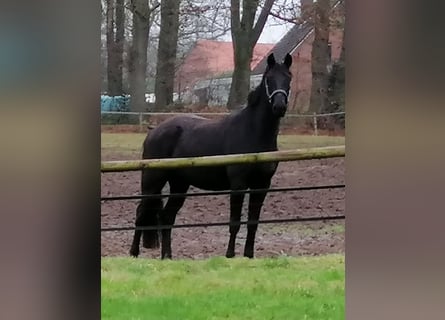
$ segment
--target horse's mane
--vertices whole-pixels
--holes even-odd
[[[249,92],[247,100],[247,107],[252,107],[258,104],[261,95],[261,91],[262,83],[264,82],[261,82],[255,89]]]

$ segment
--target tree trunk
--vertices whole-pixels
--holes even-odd
[[[330,84],[329,82],[330,96],[329,95],[330,104],[336,105],[336,111],[344,111],[345,97],[345,39],[343,38],[342,48],[339,59],[334,65],[330,77]]]
[[[230,109],[238,109],[242,105],[246,103],[250,87],[250,75],[251,71],[250,66],[253,54],[253,50],[264,27],[273,4],[275,0],[266,0],[258,18],[254,25],[255,15],[259,4],[258,0],[243,0],[242,20],[240,17],[240,0],[231,0],[231,30],[234,53],[234,71],[232,77],[232,81],[227,106]]]
[[[179,23],[179,9],[180,1],[176,0],[163,0],[161,3],[161,20],[157,61],[156,77],[155,84],[155,97],[156,95],[155,107],[157,110],[165,108],[173,103],[174,82],[175,74],[175,66],[177,50]]]
[[[329,79],[328,93],[329,103],[329,108],[326,109],[326,112],[345,112],[345,33],[346,27],[344,26],[342,46],[339,59],[333,66]],[[332,117],[334,124],[339,127],[345,129],[345,115],[341,114]]]
[[[115,38],[114,27],[115,23],[114,18],[115,5],[114,0],[107,0],[106,3],[107,16],[106,20],[107,26],[106,38],[107,46],[107,94],[110,96],[114,96],[118,95],[116,84],[117,68],[117,64],[115,44]]]
[[[133,111],[145,111],[146,101],[145,103],[146,80],[147,51],[149,32],[149,23],[150,13],[148,3],[146,0],[132,0],[131,2],[133,15],[132,44],[130,52],[129,70],[130,74],[130,93],[131,97],[130,102],[130,109]]]
[[[234,41],[234,62],[235,68],[232,76],[232,80],[231,84],[229,97],[227,105],[229,109],[238,109],[242,104],[246,103],[249,90],[250,90],[250,74],[251,72],[250,65],[253,54],[253,49],[249,46],[242,46],[241,45],[242,49],[237,49]],[[238,43],[248,43],[249,39],[243,34],[238,36]]]
[[[301,18],[303,21],[307,21],[311,22],[312,21],[313,13],[313,0],[300,0],[301,12]]]
[[[124,4],[125,0],[116,0],[115,13],[116,28],[115,41],[116,67],[115,86],[114,88],[119,96],[123,94],[123,62],[124,40],[125,23]]]
[[[313,16],[314,28],[314,38],[311,57],[312,69],[312,83],[310,101],[309,112],[312,113],[314,112],[319,113],[328,106],[328,102],[327,92],[328,86],[329,74],[327,68],[331,58],[328,42],[329,44],[329,32],[330,22],[329,18],[330,14],[330,0],[319,0],[315,3],[314,18]]]
[[[123,94],[123,87],[122,83],[123,79],[122,75],[123,61],[124,28],[125,17],[124,16],[124,0],[106,0],[107,10],[107,30],[106,34],[107,48],[107,90],[109,96],[118,96]]]

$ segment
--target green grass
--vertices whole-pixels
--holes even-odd
[[[345,227],[344,222],[345,221],[341,222],[340,221],[332,224],[325,224],[313,223],[305,224],[307,223],[290,224],[272,225],[268,227],[271,232],[284,232],[288,234],[294,235],[298,237],[304,237],[321,236],[327,234],[341,234],[345,232]]]
[[[228,259],[217,257],[202,261],[184,260],[165,261],[146,259],[114,258],[102,258],[102,319],[155,319],[160,320],[171,319],[192,320],[217,319],[317,319],[344,319],[344,255],[330,255],[319,257],[304,257],[296,258],[286,257],[263,259],[246,259],[242,258]]]
[[[331,146],[344,145],[345,143],[345,137],[337,136],[321,136],[299,135],[281,135],[278,137],[279,149],[283,150],[290,149],[304,148],[321,147]]]
[[[135,133],[101,133],[101,147],[102,151],[116,152],[129,153],[141,152],[143,142],[145,138],[145,134]]]
[[[101,133],[101,146],[103,155],[118,152],[129,156],[134,155],[136,156],[141,154],[142,144],[145,138],[145,134],[137,133]],[[297,135],[283,135],[279,137],[279,148],[283,150],[289,149],[300,148],[318,147],[338,145],[345,145],[345,137],[329,136],[319,136]]]

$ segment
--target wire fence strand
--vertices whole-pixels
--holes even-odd
[[[228,112],[144,112],[110,111],[101,111],[101,114],[106,115],[108,114],[113,115],[133,115],[156,116],[172,116],[188,114],[192,115],[215,116],[225,116],[231,114]],[[343,110],[342,112],[336,112],[320,114],[309,114],[289,113],[284,116],[290,118],[319,117],[323,117],[346,114]]]
[[[178,197],[186,197],[209,196],[223,195],[240,194],[251,194],[264,192],[271,193],[277,192],[298,191],[319,190],[330,189],[334,189],[345,188],[345,184],[339,184],[335,185],[329,185],[315,186],[299,187],[295,186],[293,187],[271,188],[255,189],[243,190],[221,191],[204,192],[182,193],[160,194],[141,195],[121,196],[107,196],[101,197],[101,201],[131,200],[144,199],[155,199],[171,197],[173,198]]]
[[[335,215],[333,216],[323,216],[301,217],[282,219],[256,220],[252,221],[226,222],[200,223],[195,223],[172,225],[141,226],[113,227],[107,227],[101,228],[101,232],[129,231],[136,230],[159,230],[177,228],[209,227],[230,226],[242,225],[265,224],[278,224],[282,223],[303,222],[320,221],[337,220],[341,220],[345,219],[345,215]]]

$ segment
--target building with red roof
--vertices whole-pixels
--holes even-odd
[[[234,65],[233,46],[231,42],[208,40],[198,40],[189,52],[176,72],[175,81],[175,92],[183,92],[191,90],[199,80],[205,80],[231,76],[234,69]],[[257,65],[267,54],[274,46],[274,44],[266,44],[258,43],[254,49],[251,67],[252,71]]]

